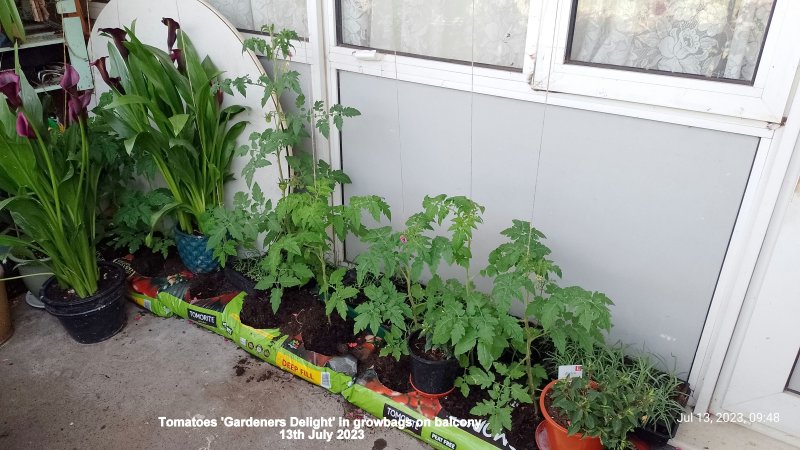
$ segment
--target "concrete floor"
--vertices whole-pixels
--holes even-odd
[[[293,442],[282,439],[278,428],[227,428],[221,425],[214,428],[163,428],[158,418],[219,418],[225,416],[244,418],[334,417],[338,419],[353,410],[343,399],[250,357],[228,340],[178,319],[162,319],[142,312],[132,304],[128,305],[129,322],[123,332],[103,343],[87,346],[78,344],[68,337],[55,318],[16,299],[12,307],[15,334],[0,350],[0,448],[105,449],[152,448],[187,449],[251,449],[262,448],[285,449],[425,449],[430,448],[402,432],[392,429],[368,429],[363,440],[326,442],[307,440]],[[236,365],[244,368],[244,373],[237,377]],[[301,428],[308,435],[311,429]]]
[[[228,340],[179,319],[160,319],[128,303],[129,322],[123,332],[103,343],[87,346],[75,343],[51,315],[27,306],[21,298],[11,302],[15,334],[0,350],[0,449],[32,448],[83,449],[167,448],[172,449],[286,449],[413,450],[431,448],[402,432],[392,429],[368,429],[363,440],[322,442],[309,440],[296,441],[282,440],[279,428],[166,428],[159,425],[159,417],[190,419],[230,417],[247,418],[333,417],[338,418],[356,411],[339,396],[333,395],[251,357]],[[795,448],[735,424],[696,425],[688,423],[681,426],[673,445],[684,450],[781,450]],[[308,435],[311,429],[301,428]]]

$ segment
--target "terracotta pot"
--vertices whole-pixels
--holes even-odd
[[[545,398],[559,380],[554,380],[547,385],[542,392],[539,401],[544,421],[545,433],[546,431],[550,450],[602,450],[603,448],[599,437],[585,437],[579,434],[569,436],[566,428],[558,424],[549,414],[545,406]]]

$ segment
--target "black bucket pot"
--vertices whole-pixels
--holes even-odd
[[[419,333],[413,333],[409,339],[409,345],[411,360],[411,372],[410,379],[413,389],[424,396],[433,397],[438,397],[446,395],[453,391],[456,378],[460,375],[461,369],[458,360],[452,357],[446,360],[435,361],[427,359],[415,353],[411,344],[417,337]]]
[[[101,342],[115,335],[124,328],[127,318],[125,310],[126,276],[124,269],[118,265],[106,262],[99,262],[100,276],[111,281],[106,286],[90,297],[68,302],[48,298],[48,292],[56,287],[57,282],[54,276],[46,281],[40,292],[40,298],[45,305],[46,311],[57,317],[72,338],[81,344],[89,344]]]

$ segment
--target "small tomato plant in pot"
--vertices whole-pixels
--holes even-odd
[[[422,211],[408,219],[405,230],[396,233],[389,228],[378,229],[366,235],[364,240],[370,244],[370,249],[357,258],[359,284],[369,275],[384,280],[377,286],[364,290],[371,301],[357,307],[356,330],[368,326],[373,329],[381,322],[390,325],[383,351],[396,357],[411,352],[411,381],[414,388],[426,395],[443,395],[451,391],[462,367],[476,361],[489,368],[507,346],[516,324],[506,313],[500,313],[488,296],[475,290],[471,278],[472,240],[473,232],[481,222],[483,207],[468,198],[440,196],[424,198]],[[466,281],[444,280],[436,273],[442,260],[464,269]],[[399,310],[408,314],[409,329],[402,324],[395,308],[390,308],[385,303],[397,304],[403,295],[406,300],[405,308]],[[449,218],[448,236],[429,237],[426,233]],[[419,279],[426,267],[433,276],[424,288]]]
[[[223,107],[224,93],[218,84],[220,73],[208,57],[202,59],[176,21],[166,18],[162,21],[168,28],[167,51],[143,44],[131,29],[100,29],[114,41],[108,44],[109,56],[93,62],[111,91],[113,98],[101,113],[125,142],[126,148],[137,158],[149,158],[163,179],[171,195],[171,201],[156,212],[149,222],[154,227],[165,214],[173,213],[176,219],[175,238],[183,262],[191,271],[201,273],[215,270],[218,266],[207,246],[208,239],[201,225],[201,218],[209,208],[224,205],[224,183],[231,179],[230,168],[236,152],[236,140],[245,128],[245,122],[234,122],[234,118],[245,109],[238,105]]]
[[[72,337],[80,343],[93,343],[108,339],[125,326],[125,271],[112,263],[98,263],[96,252],[96,224],[98,213],[98,182],[104,169],[103,158],[91,151],[90,140],[93,130],[89,128],[86,110],[92,92],[78,92],[79,75],[73,67],[67,65],[61,83],[67,99],[64,131],[49,126],[42,104],[17,63],[16,70],[0,72],[0,91],[5,99],[0,104],[0,188],[8,196],[0,205],[0,210],[9,210],[21,237],[0,235],[0,244],[23,248],[50,258],[47,263],[54,276],[45,283],[41,290],[41,299],[50,313],[57,316]]]
[[[360,239],[370,247],[356,257],[357,285],[364,286],[364,293],[368,300],[355,308],[355,334],[365,329],[377,335],[383,325],[385,343],[381,351],[382,356],[391,355],[396,359],[409,354],[408,339],[410,332],[418,330],[422,325],[426,294],[420,279],[425,269],[435,276],[448,243],[446,238],[441,236],[431,237],[426,234],[434,229],[434,224],[442,222],[447,211],[437,206],[445,196],[434,198],[426,197],[423,202],[423,210],[408,217],[403,230],[395,231],[389,226],[366,230]]]
[[[515,302],[521,303],[523,314],[519,319],[507,315],[505,320],[513,320],[518,327],[506,326],[510,336],[509,341],[518,356],[510,367],[518,370],[507,369],[490,371],[488,367],[473,367],[458,383],[466,393],[470,384],[486,389],[489,385],[485,381],[499,379],[498,384],[507,387],[504,391],[492,388],[489,392],[489,399],[484,400],[473,409],[473,413],[489,416],[490,430],[498,434],[503,428],[510,429],[510,415],[516,403],[531,403],[547,375],[541,361],[537,360],[533,350],[540,339],[550,338],[558,349],[563,349],[570,342],[576,342],[585,349],[603,341],[602,331],[610,329],[609,299],[601,293],[587,291],[579,287],[560,288],[553,280],[561,276],[561,270],[549,257],[551,250],[541,242],[545,236],[527,221],[514,220],[512,226],[501,233],[509,240],[490,252],[489,263],[482,274],[493,279],[492,296],[499,311],[509,311]]]

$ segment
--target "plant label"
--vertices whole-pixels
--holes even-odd
[[[558,371],[558,379],[570,378],[581,377],[583,376],[583,369],[581,365],[562,365],[564,366],[559,366]]]

